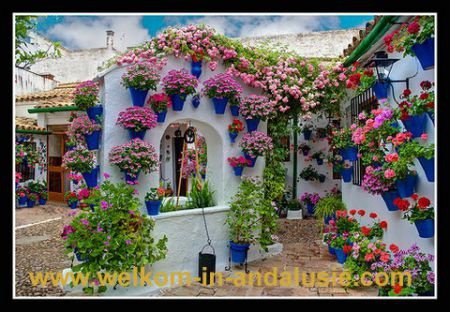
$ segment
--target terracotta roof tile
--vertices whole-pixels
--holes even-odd
[[[16,129],[18,130],[22,130],[41,131],[46,131],[46,128],[42,127],[39,127],[37,124],[37,120],[32,118],[22,117],[17,117],[16,115],[15,119],[16,125]]]
[[[35,102],[36,104],[34,108],[60,107],[66,106],[70,106],[74,105],[72,100],[74,91],[76,87],[79,83],[75,82],[73,83],[68,83],[60,84],[55,88],[51,90],[32,93],[19,96],[16,96],[16,102]]]
[[[360,31],[357,37],[353,37],[352,42],[348,46],[343,52],[343,56],[345,57],[351,54],[365,37],[367,36],[376,24],[380,20],[381,16],[375,16],[373,21],[366,23],[366,27],[365,30],[360,30]]]

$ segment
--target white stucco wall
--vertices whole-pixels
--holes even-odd
[[[188,121],[204,135],[208,149],[207,179],[215,191],[216,199],[218,205],[226,204],[237,190],[241,178],[236,176],[227,161],[227,157],[240,155],[241,151],[237,144],[242,137],[242,133],[238,138],[235,144],[231,144],[228,136],[227,127],[232,121],[232,117],[228,107],[224,116],[215,114],[212,102],[209,98],[201,97],[201,105],[196,110],[191,103],[192,96],[187,96],[183,111],[177,112],[169,109],[165,122],[146,132],[145,141],[153,145],[159,155],[160,152],[160,143],[168,124],[179,121]],[[132,106],[130,92],[120,85],[121,76],[127,70],[123,67],[114,69],[106,74],[103,78],[101,86],[102,102],[104,106],[103,137],[102,147],[99,154],[101,169],[101,173],[106,172],[110,173],[112,181],[119,181],[124,179],[124,175],[117,167],[109,165],[108,154],[112,147],[129,141],[127,130],[120,127],[115,124],[119,113]],[[159,171],[149,175],[143,174],[139,175],[139,184],[136,188],[142,201],[147,190],[158,185]],[[190,71],[190,62],[170,57],[168,64],[161,73],[162,78],[171,70],[184,68]],[[258,157],[255,167],[244,169],[244,175],[261,175],[264,167],[264,157]],[[213,73],[204,63],[198,91],[203,87],[201,82],[225,70],[221,64]],[[244,90],[243,96],[260,92],[241,84]],[[257,130],[266,132],[266,123],[261,122]],[[161,85],[156,92],[162,92]]]
[[[375,196],[363,191],[359,186],[356,186],[351,183],[342,183],[343,200],[347,205],[347,209],[364,209],[369,213],[373,211],[377,213],[380,218],[388,222],[388,228],[384,235],[383,240],[388,244],[395,243],[401,248],[407,248],[416,242],[423,251],[428,253],[435,254],[435,249],[434,238],[420,238],[414,224],[410,224],[407,220],[401,219],[402,214],[398,211],[394,212],[389,212],[380,194]],[[435,74],[434,69],[423,71],[417,60],[409,56],[404,58],[399,54],[393,54],[388,57],[401,59],[393,67],[389,78],[395,80],[402,80],[415,74],[417,67],[419,71],[417,75],[410,80],[410,88],[413,94],[420,94],[420,82],[424,80],[435,81]],[[433,182],[428,182],[424,172],[420,164],[416,159],[415,166],[419,177],[416,191],[419,195],[428,197],[434,205],[435,211],[435,219],[437,219],[438,209],[435,199],[435,186]],[[427,143],[436,143],[436,138],[435,129],[430,119],[427,119],[427,129],[428,139]],[[399,96],[406,87],[405,83],[394,83],[395,98],[399,101]],[[388,102],[395,107],[398,106],[393,99],[393,94],[389,89]],[[437,237],[437,229],[436,227],[435,238]],[[348,101],[344,107],[350,105]]]
[[[45,91],[50,90],[56,87],[57,81],[42,76],[30,71],[15,67],[15,96],[41,91]]]

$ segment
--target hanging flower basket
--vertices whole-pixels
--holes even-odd
[[[388,93],[389,83],[385,82],[384,83],[380,82],[377,81],[372,87],[373,92],[374,92],[377,99],[380,100],[385,99],[388,97]]]
[[[145,103],[146,98],[148,93],[148,90],[142,90],[136,89],[132,87],[129,87],[130,94],[132,99],[132,102],[133,106],[143,107]]]
[[[388,209],[388,211],[397,211],[398,209],[398,207],[394,204],[394,200],[399,197],[400,197],[400,195],[397,190],[393,190],[391,191],[385,192],[381,194],[382,197]]]
[[[238,134],[237,132],[228,132],[230,139],[231,143],[235,143],[235,139],[237,138]]]
[[[147,210],[148,215],[153,215],[151,216],[157,215],[160,213],[160,209],[162,202],[161,200],[153,200],[149,201],[145,201],[145,203]]]
[[[352,178],[353,171],[353,167],[349,167],[351,168],[343,168],[341,171],[341,175],[344,182],[344,183],[348,183],[351,182]]]
[[[94,130],[96,131],[92,131],[92,133],[88,134],[84,134],[88,150],[95,150],[99,149],[99,146],[101,134],[101,130]]]
[[[202,61],[196,61],[192,60],[191,63],[191,74],[195,76],[197,78],[199,78],[202,72]]]
[[[103,106],[99,105],[95,105],[97,106],[88,107],[86,110],[88,116],[92,122],[98,122],[100,117],[103,115]]]
[[[238,166],[237,167],[233,167],[234,172],[235,176],[242,176],[243,171],[244,167]]]
[[[435,52],[434,45],[434,38],[429,38],[420,44],[418,43],[412,46],[412,49],[419,61],[421,65],[424,70],[428,70],[434,68],[434,56]]]
[[[244,153],[244,157],[249,161],[248,163],[248,167],[254,167],[257,159],[257,155],[256,157],[253,157],[246,153]]]
[[[198,81],[196,77],[190,74],[184,69],[180,70],[172,70],[168,72],[166,76],[162,79],[163,89],[171,98],[172,103],[174,111],[180,111],[182,110],[187,96],[196,93],[196,88],[198,84]]]
[[[407,178],[396,180],[396,184],[400,197],[403,198],[409,197],[414,193],[415,187],[417,180],[417,175],[409,175],[405,177]]]
[[[246,120],[247,131],[250,132],[256,131],[258,128],[259,122],[260,124],[260,119],[256,119],[257,118],[253,119],[246,119],[245,122]]]
[[[412,133],[412,137],[415,138],[419,137],[425,132],[426,128],[426,124],[427,118],[426,113],[422,113],[424,114],[418,115],[410,116],[406,119],[402,121],[404,125],[407,130],[408,131]]]
[[[86,183],[89,188],[92,188],[97,186],[98,170],[98,168],[94,168],[89,172],[82,172],[83,177]]]
[[[160,123],[164,123],[166,118],[167,112],[167,110],[159,112],[155,115],[157,115],[157,122]]]
[[[430,238],[434,236],[434,219],[426,219],[424,220],[416,220],[415,223],[417,229],[420,237],[423,238]]]
[[[128,129],[129,136],[130,140],[137,138],[141,139],[142,140],[144,139],[146,132],[146,130],[139,131],[135,131],[132,129]]]
[[[231,255],[231,259],[234,263],[238,263],[241,264],[245,262],[247,258],[247,252],[250,246],[250,244],[238,244],[231,241],[230,242]]]
[[[434,182],[435,181],[434,176],[434,157],[429,159],[428,159],[424,157],[418,157],[418,159],[422,167],[423,168],[428,181],[430,182]]]
[[[186,98],[186,94],[173,94],[169,97],[171,97],[173,111],[182,111],[183,109]]]
[[[139,177],[139,172],[138,172],[134,175],[132,175],[128,172],[124,172],[125,176],[125,180],[127,184],[136,184],[137,181]]]
[[[230,105],[230,109],[231,113],[232,116],[237,117],[239,116],[239,113],[240,109],[238,105]]]
[[[226,107],[228,102],[228,98],[224,97],[225,98],[212,98],[213,103],[214,105],[215,113],[218,114],[223,115],[225,112]]]

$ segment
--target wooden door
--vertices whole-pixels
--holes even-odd
[[[49,200],[54,201],[64,201],[64,193],[69,190],[69,186],[65,178],[68,171],[62,167],[62,157],[66,151],[65,144],[67,137],[64,133],[68,126],[51,126],[52,134],[48,136],[48,140],[47,144],[48,148],[48,188]]]

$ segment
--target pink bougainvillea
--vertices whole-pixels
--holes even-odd
[[[245,134],[239,144],[243,151],[248,154],[252,157],[262,156],[266,153],[272,150],[273,148],[272,138],[271,138],[264,133],[257,131],[253,131]]]
[[[197,87],[198,81],[196,77],[188,73],[184,68],[180,70],[173,70],[169,71],[167,75],[162,79],[162,83],[164,91],[169,95],[176,94],[183,94],[187,95],[192,94],[196,92],[195,88]]]
[[[276,102],[269,100],[266,96],[262,96],[253,94],[249,96],[242,99],[240,106],[240,113],[245,119],[249,119],[258,118],[264,121],[274,115]]]
[[[124,111],[120,112],[117,120],[117,124],[123,127],[137,132],[156,127],[157,123],[157,119],[156,115],[150,108],[146,107],[129,107]]]

